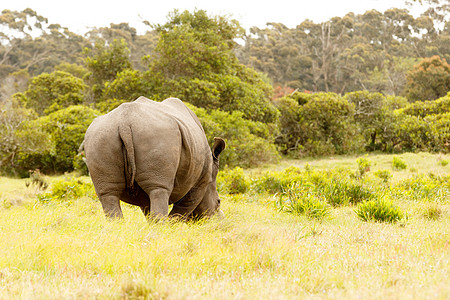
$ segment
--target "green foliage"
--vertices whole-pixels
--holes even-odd
[[[361,157],[356,160],[358,167],[358,175],[359,177],[363,177],[364,175],[365,174],[370,171],[370,167],[372,164],[372,162],[368,159],[364,157]]]
[[[85,48],[84,53],[86,57],[85,62],[86,66],[90,73],[86,75],[86,79],[91,89],[91,97],[90,101],[95,103],[103,100],[103,92],[106,83],[114,81],[119,73],[132,67],[129,58],[130,52],[124,39],[120,40],[113,40],[111,44],[106,45],[105,41],[101,40],[96,41],[94,49]]]
[[[428,101],[418,101],[410,104],[401,110],[403,113],[408,115],[422,117],[420,118],[425,118],[426,116],[433,115],[442,114],[450,112],[450,92],[448,94],[439,99]]]
[[[279,198],[276,204],[277,204],[279,210],[298,215],[306,215],[307,217],[322,220],[329,216],[331,213],[331,207],[327,203],[325,199],[319,196],[319,197],[312,191],[310,187],[298,184],[294,182],[281,194],[280,193]]]
[[[34,111],[25,108],[16,101],[10,100],[0,104],[0,172],[8,174],[26,176],[29,169],[34,169],[27,165],[21,165],[19,160],[21,156],[31,155],[47,151],[51,151],[53,146],[50,139],[50,135],[39,126],[34,125],[32,121],[35,117]]]
[[[378,170],[374,172],[374,175],[379,178],[383,180],[384,183],[388,183],[390,179],[391,179],[393,175],[392,174],[389,170],[383,169],[382,170]]]
[[[220,161],[222,165],[245,167],[257,166],[266,163],[278,162],[279,156],[274,145],[271,141],[272,137],[270,125],[259,122],[255,122],[245,119],[242,113],[237,111],[231,113],[215,110],[208,112],[204,109],[188,105],[198,117],[204,128],[208,141],[212,144],[215,136],[221,136],[226,142],[226,149],[220,157]]]
[[[416,201],[443,202],[447,202],[450,198],[450,176],[435,176],[430,174],[429,176],[421,175],[416,175],[410,178],[404,180],[400,182],[394,187],[392,191],[394,195],[403,198]]]
[[[53,69],[56,71],[60,71],[68,73],[78,78],[82,79],[88,74],[88,70],[82,66],[81,66],[77,64],[73,64],[65,62],[62,63],[58,65]]]
[[[353,118],[355,112],[354,106],[345,99],[336,94],[330,93],[307,94],[295,93],[294,94],[277,100],[276,104],[281,113],[280,122],[280,134],[276,140],[284,153],[291,153],[295,155],[324,155],[350,153],[360,150],[361,145],[356,125]]]
[[[43,152],[37,155],[27,155],[21,156],[20,164],[24,166],[31,166],[35,169],[39,169],[46,173],[51,172],[65,172],[74,170],[74,160],[78,154],[78,149],[84,138],[85,131],[96,116],[100,113],[86,106],[79,105],[77,106],[71,106],[65,109],[60,110],[33,121],[33,125],[46,131],[51,137],[51,141],[54,145],[54,150]]]
[[[444,166],[446,166],[450,163],[448,162],[450,161],[443,159],[439,161],[439,165]]]
[[[394,170],[403,170],[407,168],[407,166],[405,162],[400,157],[394,156],[392,162],[392,166]]]
[[[405,94],[410,101],[434,100],[444,96],[450,91],[450,66],[445,59],[441,59],[441,56],[436,55],[429,58],[425,58],[411,71],[407,75],[407,84],[405,88]]]
[[[88,197],[95,198],[95,191],[92,183],[84,183],[81,179],[73,177],[55,181],[51,185],[51,190],[43,194],[38,195],[38,201],[42,203],[54,203],[52,202],[61,203],[70,203],[79,198],[84,197]]]
[[[365,148],[369,150],[374,150],[380,148],[380,140],[385,133],[390,121],[389,115],[392,114],[392,110],[388,106],[388,101],[381,93],[370,93],[367,91],[359,91],[346,94],[344,98],[355,106],[355,121],[359,126],[365,141]]]
[[[356,204],[363,201],[372,199],[376,198],[376,193],[366,186],[365,186],[363,182],[353,180],[349,178],[343,178],[335,177],[320,184],[317,189],[319,194],[323,195],[327,202],[334,206],[339,206],[351,204]]]
[[[361,202],[355,210],[355,212],[360,219],[367,222],[368,221],[380,222],[395,223],[406,219],[406,215],[396,206],[392,202],[382,199]]]
[[[219,172],[217,179],[217,184],[219,192],[230,194],[239,194],[246,193],[250,188],[250,183],[249,179],[245,175],[243,169],[239,167],[235,167],[234,169],[227,170]]]
[[[80,104],[84,101],[84,92],[87,87],[84,83],[82,79],[76,77],[69,73],[61,71],[56,71],[49,74],[45,73],[42,74],[33,78],[27,90],[23,93],[16,94],[15,97],[23,102],[27,108],[32,108],[40,115],[44,115],[69,106]]]
[[[303,171],[297,168],[288,168],[280,172],[267,172],[253,179],[252,187],[256,192],[278,194],[286,192],[294,185],[298,188],[302,187],[308,190],[308,192],[325,201],[330,205],[335,206],[339,206],[351,204],[356,204],[362,201],[376,198],[376,191],[362,181],[353,179],[351,172],[344,170],[333,170],[322,172],[307,170]]]
[[[103,94],[103,99],[122,99],[127,101],[131,101],[135,100],[141,96],[150,95],[151,86],[151,82],[146,79],[143,73],[138,70],[127,69],[117,73],[113,81],[109,81],[105,82]],[[104,101],[97,101],[95,106],[103,105]]]
[[[165,25],[160,25],[156,28],[160,33],[160,39],[155,51],[157,53],[150,62],[150,69],[148,75],[149,83],[153,88],[152,92],[155,98],[161,100],[170,96],[175,96],[196,106],[208,109],[219,109],[230,112],[240,110],[247,119],[272,123],[277,119],[277,111],[269,101],[272,92],[272,88],[262,75],[240,64],[232,50],[238,45],[234,40],[242,35],[243,30],[235,19],[230,21],[223,17],[209,17],[204,10],[199,10],[192,13],[185,11],[181,13],[174,11]]]

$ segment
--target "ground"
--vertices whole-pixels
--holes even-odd
[[[320,221],[279,211],[274,204],[275,195],[257,194],[251,191],[239,196],[223,195],[222,208],[226,215],[224,219],[215,218],[195,223],[148,223],[138,208],[123,204],[125,220],[114,222],[105,220],[99,201],[93,197],[84,197],[71,201],[41,203],[37,199],[38,189],[25,186],[26,180],[0,177],[0,299],[68,299],[72,298],[127,299],[295,299],[301,298],[424,299],[450,299],[450,244],[450,202],[448,198],[435,204],[423,201],[402,200],[395,203],[409,215],[407,222],[390,224],[360,221],[354,212],[355,206],[334,207],[329,218]],[[440,175],[449,174],[449,166],[441,163],[447,156],[418,153],[401,155],[409,167],[405,171],[392,171],[395,181],[420,173]],[[355,156],[312,160],[284,160],[279,165],[257,170],[246,170],[250,174],[296,165],[302,168],[307,164],[320,170],[338,167],[356,168]],[[366,157],[374,163],[370,172],[380,169],[388,169],[393,156],[380,154]],[[442,212],[438,219],[427,218],[423,212],[432,205],[438,205]]]

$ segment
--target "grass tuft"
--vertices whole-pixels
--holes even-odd
[[[380,199],[376,200],[371,200],[360,203],[355,210],[356,215],[363,221],[369,221],[382,222],[395,223],[403,220],[407,217],[400,209],[391,202],[385,200]]]

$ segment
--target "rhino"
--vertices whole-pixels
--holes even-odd
[[[96,191],[104,212],[108,218],[123,218],[120,201],[139,206],[146,217],[159,220],[168,217],[175,217],[185,219],[198,218],[215,214],[223,214],[220,209],[220,200],[216,187],[216,178],[219,167],[219,156],[225,148],[225,141],[220,138],[214,138],[214,146],[210,149],[204,130],[197,116],[179,99],[169,98],[161,102],[156,102],[140,96],[136,101],[122,104],[107,114],[95,119],[87,129],[83,143],[86,163]],[[167,210],[173,204],[170,214]]]

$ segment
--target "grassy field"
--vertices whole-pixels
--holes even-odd
[[[323,220],[281,212],[274,207],[275,195],[250,191],[242,195],[223,195],[222,208],[226,215],[224,219],[212,219],[195,223],[175,223],[153,224],[146,221],[139,209],[122,204],[125,220],[118,222],[106,221],[98,200],[86,196],[70,201],[50,201],[44,204],[37,200],[40,192],[34,187],[25,187],[26,179],[0,178],[0,299],[77,299],[81,298],[116,299],[296,299],[300,298],[363,299],[450,299],[450,200],[445,195],[436,201],[422,201],[399,198],[394,203],[409,215],[406,222],[392,223],[363,222],[355,215],[355,205],[334,206],[329,217]],[[368,176],[377,170],[388,169],[393,175],[391,185],[422,173],[428,176],[448,176],[450,172],[450,156],[420,153],[398,155],[407,165],[406,169],[398,171],[391,169],[392,155],[370,155],[366,157],[373,163]],[[306,166],[319,170],[327,170],[337,168],[357,169],[356,156],[348,156],[314,160],[284,160],[278,165],[256,170],[246,170],[246,174],[257,176],[268,170],[281,170],[292,165],[302,168]],[[440,213],[437,218],[428,218],[426,212],[431,208],[437,208]],[[58,178],[48,178],[52,183]]]

